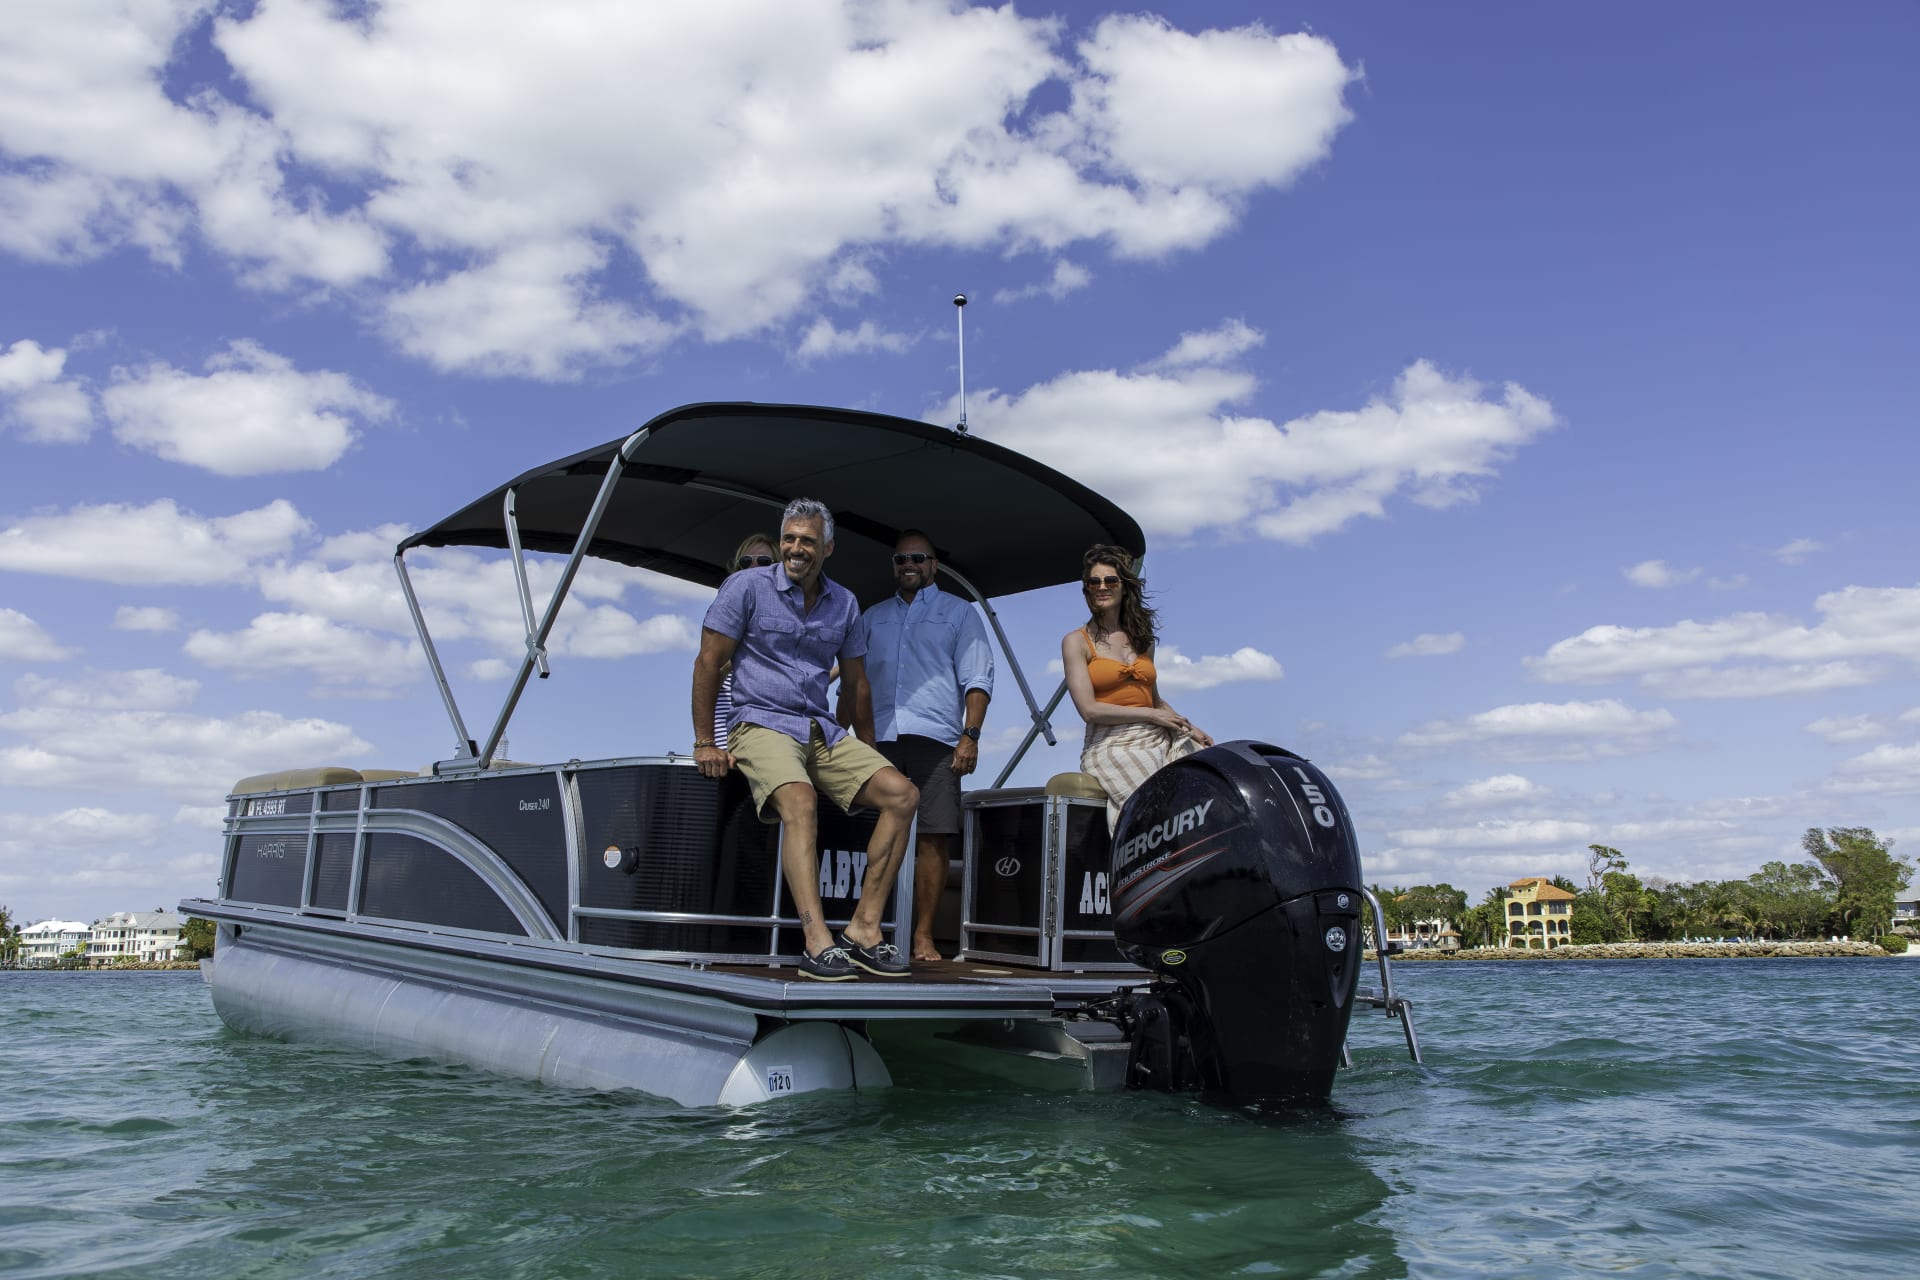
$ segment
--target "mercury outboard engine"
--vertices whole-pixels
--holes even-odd
[[[1234,1102],[1325,1102],[1342,1055],[1361,962],[1362,879],[1351,821],[1332,783],[1306,759],[1274,746],[1238,740],[1209,748],[1168,765],[1136,789],[1121,812],[1112,841],[1113,929],[1122,954],[1158,977],[1150,987],[1129,997],[1123,1023],[1130,1033],[1129,1084],[1143,1089],[1198,1090]]]

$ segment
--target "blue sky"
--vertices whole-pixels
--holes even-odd
[[[1920,90],[1911,72],[1920,15],[1910,4],[1534,6],[1189,4],[1154,12],[908,3],[660,6],[68,0],[0,30],[0,652],[0,900],[24,920],[154,907],[213,887],[221,796],[243,774],[303,763],[419,768],[450,746],[390,570],[391,544],[529,466],[614,437],[673,404],[722,398],[838,404],[951,422],[957,387],[950,295],[967,291],[969,415],[974,431],[1040,457],[1121,501],[1147,528],[1169,699],[1216,736],[1275,740],[1325,764],[1358,820],[1369,879],[1483,889],[1525,874],[1582,874],[1587,843],[1616,845],[1643,876],[1723,879],[1796,854],[1806,826],[1857,825],[1920,840],[1920,591],[1912,568]],[[508,736],[516,759],[685,750],[687,681],[704,595],[644,573],[591,572]],[[499,559],[441,552],[410,560],[470,722],[490,718],[519,639]],[[1004,603],[1017,652],[1045,689],[1079,600],[1069,588]],[[1079,727],[1069,714],[1016,781],[1075,767]],[[1009,684],[990,715],[985,767],[996,771],[1023,724]]]

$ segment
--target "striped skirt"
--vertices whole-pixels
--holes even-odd
[[[1145,723],[1116,725],[1088,725],[1081,755],[1081,770],[1095,778],[1107,793],[1107,814],[1110,832],[1116,827],[1121,805],[1144,781],[1163,766],[1196,750],[1193,740],[1185,734],[1177,737],[1161,726]]]

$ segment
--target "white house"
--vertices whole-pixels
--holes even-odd
[[[93,923],[87,950],[88,963],[95,967],[105,966],[121,960],[154,963],[172,960],[181,941],[182,917],[170,910],[147,912],[117,912]]]
[[[62,955],[77,950],[86,951],[91,935],[91,928],[87,923],[76,921],[48,920],[21,928],[19,962],[23,968],[53,967]]]

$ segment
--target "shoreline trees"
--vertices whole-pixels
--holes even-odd
[[[1622,851],[1599,844],[1587,846],[1588,884],[1583,888],[1562,876],[1551,881],[1576,895],[1570,918],[1570,942],[1581,944],[1734,936],[1773,940],[1799,940],[1841,936],[1875,939],[1890,932],[1894,903],[1913,878],[1914,864],[1891,853],[1892,842],[1863,827],[1810,828],[1802,839],[1808,862],[1770,861],[1745,879],[1689,882],[1634,875]],[[1507,932],[1505,885],[1493,887],[1479,905],[1467,908],[1465,894],[1444,884],[1376,889],[1392,928],[1402,919],[1425,918],[1441,905],[1458,905],[1450,918],[1466,946],[1497,945]]]

